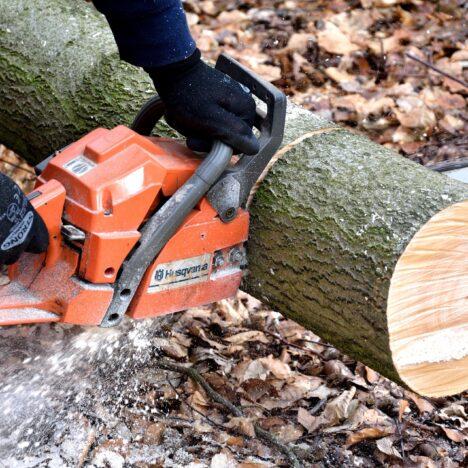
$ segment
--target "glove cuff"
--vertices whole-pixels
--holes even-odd
[[[164,88],[166,84],[174,85],[174,81],[188,74],[201,63],[201,52],[197,47],[193,54],[181,61],[155,68],[144,68],[152,80],[157,91],[159,92]]]

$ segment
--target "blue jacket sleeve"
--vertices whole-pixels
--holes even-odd
[[[149,68],[153,68],[174,63],[183,60],[191,55],[195,49],[195,43],[190,33],[184,11],[180,0],[94,0],[94,4],[99,11],[104,14],[113,32],[119,51],[121,59],[134,65]]]

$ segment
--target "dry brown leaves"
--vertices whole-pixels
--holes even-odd
[[[263,307],[250,297],[240,294],[236,301],[223,301],[209,308],[194,309],[183,314],[167,338],[154,342],[161,352],[183,362],[189,362],[197,368],[215,391],[242,409],[244,417],[234,416],[212,401],[202,388],[190,381],[178,378],[179,383],[162,383],[147,392],[163,395],[168,419],[150,422],[146,413],[143,422],[133,412],[127,421],[133,431],[142,434],[142,444],[153,444],[163,440],[173,421],[187,421],[189,425],[177,428],[185,438],[205,437],[197,442],[201,458],[217,447],[217,452],[209,457],[209,466],[277,466],[283,462],[276,452],[255,438],[254,423],[270,432],[283,442],[295,444],[305,466],[322,461],[325,454],[310,450],[319,439],[326,452],[333,452],[342,465],[387,463],[427,462],[436,464],[442,460],[447,460],[450,452],[452,467],[462,462],[466,414],[461,404],[448,401],[431,402],[401,389],[367,368],[339,355],[336,351],[320,343],[320,339],[296,324]],[[110,457],[109,452],[113,450],[125,460],[127,456],[123,450],[106,446],[104,450],[95,452],[101,457]],[[428,456],[424,445],[428,439],[438,450]],[[142,399],[157,407],[163,402],[142,394]]]
[[[191,362],[202,374],[212,388],[243,411],[244,417],[234,416],[212,401],[202,388],[188,381],[178,387],[178,394],[166,393],[168,407],[172,406],[171,397],[181,402],[168,413],[169,417],[193,421],[193,433],[203,434],[223,448],[211,458],[211,466],[248,466],[241,463],[257,463],[257,467],[282,464],[277,453],[256,438],[254,426],[257,425],[273,434],[284,443],[293,445],[305,466],[323,462],[328,453],[333,453],[341,466],[388,464],[401,467],[412,463],[424,466],[462,466],[466,452],[467,420],[463,398],[429,400],[399,387],[368,368],[349,359],[321,342],[319,338],[295,323],[266,308],[247,295],[240,293],[235,301],[223,301],[209,308],[194,309],[183,314],[167,339],[185,347],[186,354],[177,358],[181,362]],[[175,356],[176,352],[164,341],[158,344],[164,354]],[[323,451],[312,450],[319,441]],[[159,437],[160,425],[151,430]]]
[[[445,0],[438,2],[424,2],[417,0],[313,0],[288,0],[282,1],[252,0],[241,2],[236,0],[202,1],[186,0],[185,5],[190,14],[192,30],[205,56],[214,60],[220,51],[224,50],[286,91],[294,101],[329,119],[363,131],[378,142],[394,148],[416,161],[427,164],[468,156],[466,97],[468,89],[450,78],[443,76],[407,57],[406,52],[432,64],[454,77],[468,82],[467,66],[468,54],[466,27],[463,21],[463,0]]]

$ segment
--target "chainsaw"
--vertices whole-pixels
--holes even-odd
[[[249,214],[245,204],[251,189],[282,142],[285,121],[286,99],[283,93],[226,55],[220,55],[215,67],[248,88],[264,105],[257,107],[255,126],[259,133],[260,149],[256,155],[234,158],[232,149],[218,140],[204,158],[194,153],[178,140],[151,136],[155,126],[164,113],[164,103],[156,96],[142,107],[130,128],[120,125],[110,130],[98,128],[36,165],[37,182],[28,198],[47,225],[50,246],[44,255],[25,253],[8,269],[9,283],[0,287],[0,325],[55,322],[106,327],[118,325],[126,315],[134,319],[154,317],[214,302],[235,295],[240,285],[246,265],[245,245],[249,230]]]

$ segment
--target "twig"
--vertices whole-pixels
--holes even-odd
[[[463,80],[452,75],[442,70],[434,65],[415,56],[409,53],[405,53],[406,56],[411,59],[444,76],[458,83],[467,88],[468,88],[468,83],[467,83]]]
[[[319,345],[319,346],[331,348],[335,348],[336,347],[330,344],[321,342],[314,340],[313,340],[306,338],[302,337],[301,340],[302,341],[310,343]]]
[[[188,406],[192,411],[198,414],[208,421],[211,424],[216,427],[224,429],[224,427],[220,424],[213,420],[191,405],[186,401],[184,401],[184,404]],[[181,399],[181,395],[180,394],[168,378],[168,380],[167,381],[171,387],[180,399]]]
[[[83,448],[78,459],[77,466],[77,468],[81,468],[84,464],[88,456],[90,450],[92,446],[96,439],[96,433],[93,428],[89,432]]]
[[[319,400],[315,406],[310,410],[309,411],[310,414],[313,415],[317,414],[327,402],[327,398],[322,398],[324,399]]]
[[[31,170],[23,167],[17,164],[11,162],[3,158],[0,158],[0,162],[10,165],[16,168],[17,169],[22,170],[28,173],[35,175],[34,171]]]
[[[403,433],[402,435],[401,425],[397,418],[394,419],[394,420],[397,430],[397,434],[399,438],[400,444],[401,453],[403,462],[405,462],[406,456],[404,448]]]
[[[197,370],[192,367],[186,367],[162,358],[158,358],[155,365],[163,369],[181,373],[187,376],[200,385],[212,400],[226,407],[235,417],[244,417],[242,410],[233,404],[213,389],[203,377],[199,374]],[[302,466],[292,450],[267,431],[255,424],[254,425],[255,432],[257,436],[276,448],[286,457],[294,468],[299,468]]]
[[[405,422],[406,425],[409,425],[421,430],[431,432],[433,433],[438,431],[438,429],[421,423],[408,419]]]
[[[283,338],[279,335],[264,329],[264,333],[273,337],[277,339],[281,342],[287,346],[288,346],[301,350],[305,352],[310,352],[310,353],[321,357],[321,353],[318,352],[295,344],[290,342]],[[320,343],[316,343],[319,344],[320,346]]]

